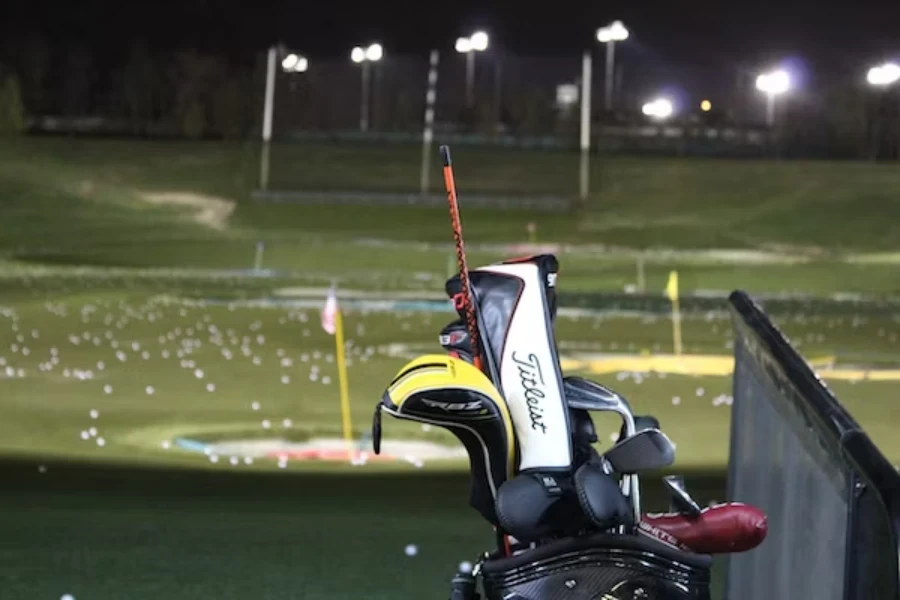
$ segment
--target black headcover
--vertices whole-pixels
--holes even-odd
[[[504,530],[521,542],[536,542],[544,539],[574,535],[590,524],[580,506],[570,477],[557,478],[552,475],[533,473],[525,473],[508,480],[500,486],[497,496],[496,511],[499,524]]]

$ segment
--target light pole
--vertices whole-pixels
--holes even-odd
[[[262,148],[260,168],[260,186],[264,191],[268,186],[270,144],[272,135],[276,68],[279,55],[282,55],[281,66],[283,71],[289,73],[302,73],[308,71],[309,63],[308,58],[293,52],[288,53],[282,45],[274,45],[269,48],[267,56],[267,63],[262,134],[263,147]]]
[[[364,48],[359,46],[353,48],[350,55],[353,62],[361,65],[360,131],[367,132],[369,127],[369,104],[370,72],[370,63],[378,62],[383,58],[384,54],[383,47],[378,43],[374,43]]]
[[[775,105],[776,97],[789,91],[791,87],[791,81],[790,76],[785,70],[776,70],[766,73],[760,74],[756,80],[756,88],[760,91],[766,94],[767,101],[766,112],[766,122],[769,128],[774,127],[775,121]]]
[[[602,43],[606,44],[606,59],[604,108],[608,111],[612,110],[613,102],[614,69],[615,53],[615,43],[629,38],[629,31],[621,21],[616,20],[604,27],[598,29],[596,33],[597,40]]]
[[[467,107],[471,108],[474,104],[474,67],[475,53],[484,51],[488,48],[489,42],[489,38],[488,34],[482,31],[477,31],[469,37],[459,37],[456,41],[455,47],[456,51],[466,55],[466,101]]]

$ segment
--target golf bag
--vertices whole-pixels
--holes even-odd
[[[680,551],[641,536],[599,534],[558,540],[513,557],[492,556],[482,563],[480,571],[485,600],[709,600],[710,556]]]
[[[743,551],[759,544],[765,536],[765,515],[749,506],[733,505],[700,509],[679,482],[665,479],[674,503],[673,512],[660,515],[641,514],[637,472],[667,467],[674,459],[674,447],[651,416],[635,416],[626,400],[614,391],[581,377],[562,377],[555,338],[557,260],[552,255],[540,255],[482,267],[468,272],[479,343],[475,348],[465,324],[465,305],[459,276],[449,279],[445,288],[461,318],[442,329],[439,340],[447,355],[424,355],[400,369],[376,408],[373,430],[374,451],[379,452],[382,411],[399,418],[439,425],[452,432],[465,446],[470,457],[471,479],[470,504],[496,529],[499,550],[479,561],[475,573],[459,573],[452,581],[451,600],[477,600],[479,579],[487,600],[709,600],[710,553]],[[593,445],[599,441],[590,415],[593,411],[613,411],[623,418],[619,441],[600,455]]]

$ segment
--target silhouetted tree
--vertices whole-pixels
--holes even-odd
[[[40,37],[29,37],[19,47],[17,62],[20,79],[22,101],[31,114],[42,114],[50,109],[48,82],[50,63],[50,53],[46,41]]]
[[[209,130],[210,120],[208,110],[211,104],[210,100],[219,72],[225,68],[217,58],[200,55],[192,50],[177,53],[170,76],[174,87],[174,119],[185,136],[194,139],[201,137]]]
[[[18,78],[10,72],[4,75],[2,67],[0,69],[0,135],[14,135],[22,132],[25,127],[25,115]]]
[[[63,62],[62,81],[62,113],[68,115],[83,115],[88,114],[90,110],[91,94],[94,77],[93,59],[88,51],[80,46],[74,46],[67,51]]]
[[[140,132],[153,122],[156,113],[159,89],[154,61],[143,41],[136,41],[131,45],[128,55],[128,60],[122,71],[120,82],[125,116],[129,118],[135,125],[136,132]]]

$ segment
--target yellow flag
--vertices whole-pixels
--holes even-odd
[[[678,282],[678,275],[677,271],[672,270],[670,273],[668,281],[665,292],[670,301],[674,303],[678,302],[679,295]]]

